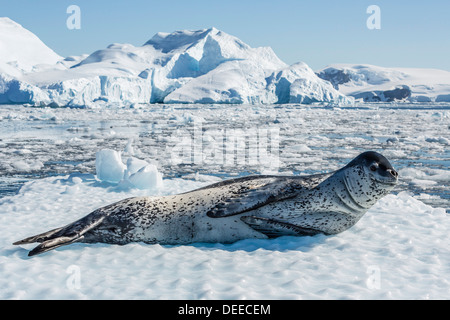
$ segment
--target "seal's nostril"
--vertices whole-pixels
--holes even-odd
[[[392,169],[390,169],[388,170],[391,175],[396,178],[398,177],[398,173],[394,170]]]

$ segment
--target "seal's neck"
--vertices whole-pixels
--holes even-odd
[[[371,207],[380,199],[390,192],[393,187],[379,182],[365,172],[363,168],[359,166],[353,166],[342,171],[342,177],[345,187],[345,192],[342,191],[340,195],[341,200],[346,204],[356,209],[357,207],[361,211],[366,211]],[[349,196],[345,197],[346,193]]]
[[[370,199],[370,193],[365,190],[370,188],[371,182],[369,178],[366,182],[366,175],[362,172],[362,168],[354,167],[340,171],[336,178],[340,180],[338,185],[335,190],[337,196],[352,215],[359,215],[364,213],[375,203],[377,199]]]

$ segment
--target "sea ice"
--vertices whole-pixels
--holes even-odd
[[[433,208],[414,198],[407,192],[389,195],[382,199],[352,228],[336,236],[285,237],[269,240],[245,240],[230,244],[198,244],[174,246],[149,245],[142,243],[133,243],[121,246],[104,244],[72,244],[35,257],[26,256],[32,245],[12,246],[11,243],[21,238],[67,224],[100,207],[131,196],[158,195],[180,193],[206,185],[211,182],[181,179],[166,179],[165,184],[158,190],[129,189],[119,192],[114,188],[96,183],[95,176],[51,177],[27,183],[17,195],[0,200],[2,232],[0,236],[0,298],[5,299],[427,299],[448,299],[450,283],[446,276],[450,271],[448,248],[450,221],[444,209]]]

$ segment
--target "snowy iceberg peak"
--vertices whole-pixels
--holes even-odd
[[[271,48],[267,47],[253,48],[239,39],[213,27],[212,28],[193,31],[188,30],[178,31],[171,33],[157,33],[153,38],[146,42],[144,46],[150,46],[166,54],[170,54],[174,60],[180,59],[183,65],[189,65],[191,69],[196,71],[195,75],[205,74],[224,62],[249,59],[262,61],[264,67],[269,68],[279,68],[287,66],[276,55]]]
[[[6,17],[0,17],[0,72],[16,75],[18,74],[13,70],[26,71],[32,71],[35,66],[43,64],[48,64],[53,65],[64,59],[43,43],[38,37],[14,21]]]
[[[77,64],[72,66],[72,69],[91,64],[93,65],[88,67],[99,67],[125,70],[129,73],[136,73],[130,71],[136,69],[141,69],[143,65],[148,65],[150,62],[147,57],[134,46],[130,44],[119,44],[115,43],[109,45],[107,48],[95,51]],[[146,55],[151,57],[151,53]],[[118,66],[124,66],[121,68]]]
[[[184,32],[177,32],[173,34],[177,35],[180,33],[184,35],[179,41],[175,47],[171,46],[170,52],[175,52],[173,57],[174,65],[171,71],[168,75],[169,78],[192,77],[196,77],[205,74],[214,69],[219,65],[227,61],[244,59],[244,55],[238,50],[230,50],[230,46],[223,46],[223,39],[218,39],[217,35],[214,31],[221,32],[213,28],[200,33],[201,37],[196,34],[201,31],[191,32],[195,34],[187,40]],[[170,39],[169,44],[171,45],[175,42],[174,39]],[[161,48],[158,44],[154,48]],[[165,53],[167,47],[162,49]]]
[[[251,49],[250,47],[237,38],[219,30],[214,27],[208,29],[194,30],[186,30],[176,31],[172,33],[167,33],[159,32],[143,45],[150,45],[157,49],[161,50],[164,53],[177,52],[194,51],[196,50],[189,50],[199,45],[203,47],[207,39],[214,39],[217,43],[227,44],[227,46],[233,45],[237,48],[245,50]],[[196,58],[201,58],[197,56]]]
[[[158,33],[141,47],[136,47],[130,44],[111,44],[107,48],[96,51],[71,68],[76,68],[91,64],[90,68],[105,69],[127,70],[131,74],[139,76],[143,71],[147,70],[144,75],[148,75],[150,69],[160,69],[169,79],[184,78],[188,77],[194,78],[207,73],[222,63],[227,61],[247,59],[256,54],[255,50],[237,38],[229,35],[215,28],[192,31],[187,30],[170,33]],[[274,54],[270,55],[266,52],[263,56],[266,60],[270,59],[278,65],[282,62]]]
[[[157,49],[161,50],[163,53],[167,53],[175,51],[185,51],[189,48],[208,36],[215,28],[211,28],[209,29],[205,29],[193,31],[189,30],[184,30],[178,31],[171,33],[159,32],[153,36],[150,40],[143,45],[150,45]]]

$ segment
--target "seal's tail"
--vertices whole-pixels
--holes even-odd
[[[98,225],[103,221],[104,217],[94,213],[87,216],[64,227],[55,229],[33,236],[24,239],[13,243],[14,245],[28,244],[37,242],[41,243],[28,253],[28,256],[32,256],[38,254],[43,253],[61,246],[67,245],[78,241],[84,238],[84,234]]]

